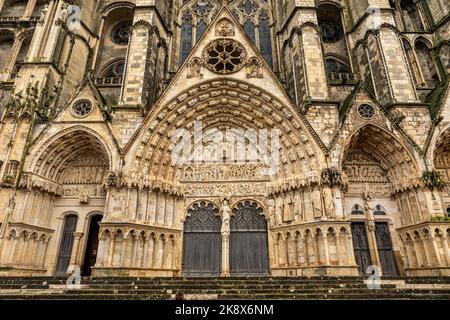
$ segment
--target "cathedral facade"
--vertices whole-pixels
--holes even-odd
[[[450,1],[444,0],[55,0],[0,0],[0,276],[66,276],[72,273],[97,276],[356,276],[376,272],[385,276],[417,276],[450,275]]]

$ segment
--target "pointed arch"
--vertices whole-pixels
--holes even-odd
[[[350,182],[362,182],[358,179],[369,179],[360,172],[352,170],[354,161],[367,163],[372,168],[370,172],[373,175],[374,183],[384,184],[385,188],[389,188],[391,194],[415,187],[420,185],[420,178],[421,174],[412,154],[393,134],[380,127],[373,124],[365,124],[356,130],[348,139],[342,152],[340,160],[340,165],[342,169],[347,175]]]
[[[426,38],[422,37],[418,37],[415,41],[415,50],[418,60],[419,67],[421,68],[422,73],[425,84],[428,88],[434,88],[440,81],[436,66],[433,58],[432,51],[432,45]]]
[[[272,151],[280,150],[280,164],[273,179],[275,189],[283,179],[291,180],[293,185],[304,184],[319,170],[321,153],[319,147],[304,127],[301,117],[269,93],[245,83],[236,80],[230,81],[218,78],[211,82],[204,82],[190,88],[173,100],[153,110],[146,120],[141,130],[146,130],[140,134],[140,140],[129,155],[130,174],[125,179],[138,185],[149,186],[153,183],[164,185],[170,190],[183,175],[184,167],[173,163],[172,153],[178,140],[173,140],[172,136],[179,128],[187,130],[183,136],[192,136],[195,121],[202,121],[204,133],[209,129],[225,130],[229,128],[260,129],[274,129],[279,131],[280,145]],[[167,123],[159,128],[159,132],[153,131],[157,123]],[[249,91],[254,93],[250,99]]]
[[[28,166],[26,177],[22,183],[31,187],[37,186],[48,192],[60,194],[62,192],[61,185],[65,183],[73,183],[72,179],[81,179],[82,177],[76,173],[78,169],[89,166],[99,167],[96,175],[91,176],[92,182],[96,181],[101,184],[104,175],[110,170],[112,170],[114,158],[110,147],[97,132],[83,126],[75,126],[62,131],[46,140],[41,146],[33,151],[35,155],[31,160]],[[84,176],[88,177],[90,174],[86,171]]]
[[[179,65],[180,65],[184,62],[192,48],[192,36],[193,20],[191,12],[186,11],[182,17],[181,31],[180,48],[180,52]]]

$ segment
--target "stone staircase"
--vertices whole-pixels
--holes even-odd
[[[285,300],[356,299],[435,299],[450,299],[450,278],[437,277],[429,278],[383,278],[380,289],[369,289],[364,279],[355,277],[335,278],[318,277],[314,278],[275,278],[271,277],[249,278],[238,278],[234,277],[226,278],[82,278],[80,286],[67,287],[67,278],[39,277],[32,278],[6,277],[0,279],[0,300],[9,299],[17,299],[100,300],[161,300],[174,299],[182,297],[186,300],[237,300],[241,299],[256,300],[274,300],[281,299]]]

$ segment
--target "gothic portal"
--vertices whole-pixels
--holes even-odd
[[[267,276],[362,276],[377,268],[386,276],[404,275],[411,276],[450,275],[450,91],[450,1],[350,0],[107,0],[0,0],[0,276],[65,276],[75,270],[86,276],[192,277]]]

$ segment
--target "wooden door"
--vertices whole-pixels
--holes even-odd
[[[384,276],[388,275],[393,276],[398,275],[398,271],[394,254],[390,235],[388,225],[387,223],[376,223],[376,238],[378,251],[380,259],[381,266]]]
[[[184,224],[183,255],[183,275],[190,277],[198,277],[219,276],[221,271],[222,248],[221,237],[221,230],[222,222],[219,215],[219,210],[212,204],[206,202],[202,202],[198,204],[194,204],[192,208],[188,210],[188,216]]]
[[[75,215],[70,215],[65,218],[61,240],[56,268],[56,276],[66,276],[68,267],[69,267],[72,251],[74,239],[74,233],[76,229],[77,221],[78,217]]]
[[[351,224],[352,232],[352,236],[355,255],[356,262],[359,267],[359,271],[360,275],[366,275],[367,268],[372,264],[371,260],[366,230],[365,223],[361,222]]]
[[[99,224],[102,219],[102,215],[94,215],[90,220],[88,237],[85,254],[83,267],[82,274],[84,276],[90,276],[92,272],[92,267],[95,265],[97,257],[99,241],[99,231],[100,227]]]
[[[263,211],[255,202],[246,201],[243,203],[239,203],[237,207],[233,209],[233,214],[231,218],[230,225],[231,232],[230,237],[230,271],[232,275],[243,276],[257,276],[269,274],[268,242],[267,223],[265,217],[262,215]]]

